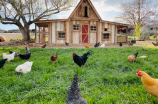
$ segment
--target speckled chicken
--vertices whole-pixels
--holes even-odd
[[[78,85],[78,76],[79,75],[75,74],[71,85],[68,89],[67,94],[66,100],[66,104],[88,104],[86,100],[82,97],[80,93],[80,89]]]
[[[54,55],[52,54],[50,58],[51,61],[53,61],[53,63],[56,63],[58,55],[56,52],[56,55]]]

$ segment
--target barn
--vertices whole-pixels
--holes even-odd
[[[117,44],[118,41],[117,36],[117,30],[121,28],[125,28],[127,30],[129,25],[121,23],[113,22],[102,20],[100,16],[96,10],[94,6],[90,0],[80,0],[80,1],[77,5],[73,11],[67,19],[60,19],[44,20],[40,20],[35,22],[35,37],[36,43],[48,43],[49,45],[58,44],[65,44],[65,42],[69,43],[70,45],[85,44],[94,44],[97,42],[108,44]],[[127,34],[126,36],[123,42],[127,42]]]

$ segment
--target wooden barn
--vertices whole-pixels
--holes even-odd
[[[120,28],[126,28],[127,31],[128,25],[126,24],[121,23],[106,21],[101,19],[100,15],[98,13],[90,0],[80,0],[80,1],[74,10],[71,14],[67,19],[60,19],[44,20],[36,21],[35,24],[35,35],[36,43],[49,43],[50,45],[53,44],[65,44],[65,42],[66,42],[72,45],[81,44],[95,44],[96,42],[111,44],[116,44],[117,42],[117,30]],[[124,41],[127,42],[127,36],[126,36]]]

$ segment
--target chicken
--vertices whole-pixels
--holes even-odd
[[[153,42],[151,43],[155,46],[158,46],[158,41],[157,43],[153,43]]]
[[[128,61],[132,62],[136,61],[136,60],[138,53],[138,52],[132,55],[128,56]]]
[[[100,44],[100,42],[99,42],[95,44],[94,47],[98,47]]]
[[[128,43],[129,46],[133,46],[133,43]]]
[[[13,54],[8,55],[4,53],[0,53],[3,55],[3,59],[7,59],[8,62],[12,60],[14,60],[15,52],[11,53]]]
[[[83,54],[83,56],[79,56],[75,54],[75,52],[72,53],[74,54],[72,54],[74,62],[80,67],[84,65],[86,62],[88,58],[88,55],[90,55],[94,52],[90,50],[91,51],[86,52],[88,53]]]
[[[140,77],[141,77],[141,80],[143,84],[146,91],[150,94],[156,97],[158,97],[158,79],[151,78],[146,72],[139,70],[138,70],[136,74]]]
[[[31,71],[31,69],[33,62],[30,62],[29,61],[25,62],[25,63],[20,65],[16,67],[15,71],[18,72],[22,72],[23,74],[27,73]]]
[[[45,48],[46,46],[46,44],[41,47],[41,48]]]
[[[121,43],[120,41],[119,46],[122,47],[122,42]]]
[[[4,59],[0,60],[0,67],[1,69],[4,65],[7,59]]]
[[[20,53],[20,51],[16,51],[18,52],[15,52],[15,57],[19,57],[18,56]],[[8,52],[11,54],[14,52],[10,51]]]
[[[86,100],[82,97],[80,93],[80,89],[78,85],[78,76],[79,75],[75,74],[71,85],[68,89],[67,91],[66,104],[88,104]]]
[[[58,55],[57,56],[57,52],[56,55],[51,55],[50,60],[54,62],[52,63],[56,63]]]
[[[30,49],[27,47],[25,47],[25,53],[28,54],[30,53]]]
[[[85,48],[90,48],[91,44],[87,45],[84,45]]]
[[[104,42],[101,46],[101,47],[105,47],[105,43]]]
[[[27,54],[24,55],[20,54],[19,53],[19,57],[22,59],[26,60],[30,58],[31,54],[31,53]]]
[[[65,42],[65,45],[69,46],[69,43]]]

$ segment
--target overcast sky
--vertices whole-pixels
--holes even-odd
[[[130,1],[128,0],[91,0],[92,3],[103,20],[112,21],[116,22],[115,21],[114,17],[116,17],[120,15],[122,13],[120,9],[120,4],[123,2]],[[58,14],[53,16],[54,19],[60,19],[69,17],[69,16],[74,9],[74,8],[74,7],[70,9],[72,10],[62,12]],[[4,25],[0,23],[0,29],[8,30],[11,29],[17,29],[19,28],[15,25]],[[35,28],[34,25],[31,25],[30,27],[31,29]],[[79,3],[80,0],[78,0]]]

